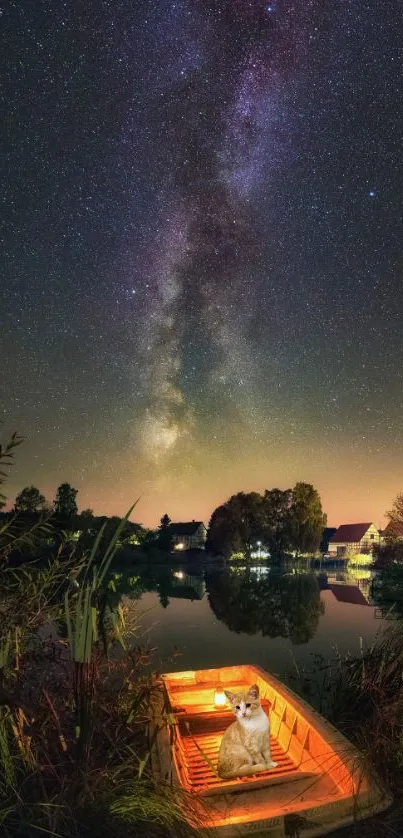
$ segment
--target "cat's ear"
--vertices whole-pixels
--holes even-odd
[[[235,694],[232,693],[226,690],[224,690],[224,692],[226,696],[230,703],[232,703],[236,698]]]
[[[249,697],[253,700],[254,700],[258,699],[259,695],[259,689],[258,685],[254,684],[249,690],[248,693],[248,697]]]

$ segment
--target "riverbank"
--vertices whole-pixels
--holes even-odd
[[[154,679],[147,673],[159,666],[159,653],[147,628],[147,614],[142,625],[138,600],[148,580],[133,579],[134,601],[120,599],[119,578],[102,577],[102,565],[94,570],[95,582],[89,582],[88,562],[79,568],[55,559],[47,568],[34,566],[3,571],[0,638],[0,762],[0,824],[5,838],[32,838],[42,831],[63,838],[108,838],[119,831],[128,836],[164,838],[191,835],[183,817],[183,806],[190,803],[178,798],[168,787],[156,785],[149,764],[150,744],[144,732],[153,704]],[[402,729],[403,705],[401,673],[403,666],[402,622],[398,619],[358,656],[340,655],[330,663],[316,657],[316,669],[321,668],[321,676],[310,679],[308,668],[301,672],[300,684],[291,684],[357,745],[395,795],[394,807],[379,818],[357,825],[354,835],[379,835],[380,829],[395,828],[401,817],[403,793],[399,778],[403,763]],[[150,586],[156,584],[162,614],[168,614],[169,598],[186,610],[205,608],[239,645],[249,633],[251,643],[263,628],[256,615],[270,608],[271,620],[266,630],[289,637],[289,630],[301,649],[323,618],[320,586],[312,574],[277,575],[265,580],[265,575],[230,573],[186,576],[184,570],[165,571],[159,580],[150,579]],[[196,616],[198,648],[203,637],[203,655],[214,663],[203,628]],[[177,611],[179,633],[188,635]],[[334,598],[335,607],[362,608],[343,604]],[[364,605],[359,613],[368,614],[370,609]],[[227,644],[224,656],[231,655]]]

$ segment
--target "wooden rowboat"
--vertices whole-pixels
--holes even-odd
[[[154,772],[161,778],[169,781],[190,798],[191,822],[198,820],[205,827],[216,827],[218,838],[232,838],[260,833],[271,838],[302,835],[306,838],[325,835],[356,820],[366,818],[389,807],[391,800],[376,777],[364,767],[361,755],[336,729],[294,693],[275,678],[256,666],[244,665],[214,669],[171,673],[162,675],[165,711],[173,723],[157,725],[152,757]],[[270,716],[272,757],[278,764],[277,768],[261,772],[253,776],[229,780],[220,779],[216,771],[219,746],[223,732],[234,719],[222,689],[237,692],[254,683],[258,684],[263,706]]]

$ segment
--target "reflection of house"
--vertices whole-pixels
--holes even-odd
[[[329,584],[328,588],[333,594],[337,601],[351,604],[368,606],[368,602],[363,593],[357,585]]]
[[[202,600],[206,592],[206,588],[203,576],[199,576],[187,574],[181,571],[173,573],[174,577],[171,584],[171,589],[169,595],[172,598],[188,599],[192,601],[195,600]]]
[[[194,521],[182,523],[170,523],[169,530],[172,540],[173,549],[176,550],[205,549],[205,544],[207,535],[207,531],[203,522]]]
[[[380,543],[380,533],[373,523],[359,523],[357,524],[346,524],[339,527],[329,541],[329,555],[341,558],[347,557],[350,554],[371,554],[373,546]]]

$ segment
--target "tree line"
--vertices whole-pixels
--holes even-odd
[[[242,492],[236,494],[213,512],[210,522],[208,534],[207,549],[214,553],[220,553],[227,558],[236,553],[242,553],[247,560],[259,544],[263,545],[274,559],[281,559],[286,553],[291,551],[301,554],[317,552],[328,519],[322,509],[321,499],[317,490],[310,484],[298,481],[293,489],[282,490],[277,488],[267,490],[262,494],[255,492],[246,493]]]

